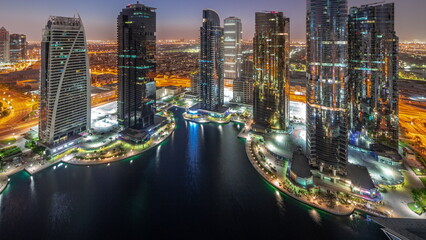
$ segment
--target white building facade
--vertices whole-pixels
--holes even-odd
[[[43,32],[42,47],[42,54],[40,84],[40,108],[39,131],[39,140],[41,144],[49,148],[53,154],[61,150],[74,144],[82,133],[90,129],[90,114],[91,110],[90,95],[90,78],[88,57],[84,27],[80,17],[61,17],[51,16]]]
[[[240,19],[236,17],[229,17],[224,20],[224,79],[226,85],[232,85],[234,80],[238,79],[240,77],[240,73],[242,57],[242,50],[241,46],[242,34],[242,24]]]

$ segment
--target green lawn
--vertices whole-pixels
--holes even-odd
[[[426,175],[426,169],[412,168],[416,175]]]
[[[421,177],[420,179],[423,183],[426,188],[426,177]]]
[[[414,203],[409,203],[408,206],[412,211],[419,215],[420,215],[424,212],[423,208],[417,205],[415,204],[417,203],[412,202]]]
[[[6,158],[14,155],[21,152],[21,149],[19,147],[15,146],[11,146],[7,147],[0,149],[0,159]]]
[[[4,145],[8,145],[13,144],[16,142],[16,138],[10,138],[6,139],[0,140],[0,144]]]

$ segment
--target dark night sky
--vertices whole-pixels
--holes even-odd
[[[236,16],[241,18],[243,23],[244,39],[248,39],[252,37],[254,29],[254,12],[268,10],[283,11],[286,16],[290,17],[292,40],[304,39],[305,33],[305,22],[306,0],[300,0],[143,0],[143,4],[157,8],[157,33],[158,39],[165,39],[180,38],[193,39],[198,38],[198,30],[201,23],[201,11],[205,8],[211,8],[217,10],[222,20],[229,16]],[[27,34],[29,40],[40,40],[42,30],[49,15],[70,16],[74,14],[75,9],[79,12],[84,22],[89,40],[100,40],[115,39],[116,25],[116,16],[126,4],[136,2],[136,0],[28,0],[1,0],[0,9],[0,27],[5,26],[10,33],[20,33]],[[402,40],[411,40],[415,39],[426,40],[426,0],[393,0],[396,4],[396,23],[397,33]],[[349,7],[380,1],[378,0],[349,0]]]

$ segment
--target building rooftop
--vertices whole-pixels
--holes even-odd
[[[223,113],[227,112],[229,108],[228,107],[220,106],[219,106],[217,110],[218,111],[214,111],[218,113]]]
[[[119,134],[123,137],[127,137],[133,139],[137,139],[141,140],[145,138],[148,134],[151,134],[152,129],[154,129],[158,128],[167,124],[167,118],[161,116],[155,115],[154,116],[154,124],[146,128],[141,128],[141,126],[137,125],[134,126],[130,128],[124,130]]]
[[[175,90],[181,89],[181,87],[175,86],[168,86],[164,88],[168,89]]]
[[[358,186],[365,189],[371,189],[375,188],[375,186],[369,173],[366,167],[358,165],[348,163],[347,166],[347,178],[351,181],[353,185]]]
[[[417,219],[395,218],[390,218],[372,217],[373,221],[374,221],[384,227],[382,230],[390,237],[397,237],[392,239],[413,240],[419,240],[426,239],[426,221],[423,219]]]
[[[287,159],[291,159],[296,148],[297,147],[293,140],[291,136],[287,134],[273,133],[268,133],[264,135],[265,145],[265,147],[271,152],[279,156],[283,157]],[[254,128],[261,129],[256,127],[258,127],[259,126],[255,126],[252,128]]]
[[[108,92],[112,91],[112,89],[99,87],[93,87],[92,85],[91,90],[91,94],[98,94],[106,92]]]
[[[198,103],[189,108],[190,111],[198,111],[196,110],[200,109],[200,103]]]
[[[398,152],[397,150],[390,147],[386,146],[382,144],[372,144],[371,149],[373,151],[379,155],[382,156],[392,159],[394,161],[402,161],[402,157]]]
[[[309,164],[308,159],[304,153],[302,152],[301,148],[298,148],[295,152],[294,150],[293,156],[291,162],[291,171],[295,173],[298,177],[304,178],[308,178],[312,176],[311,172],[311,168]]]
[[[141,4],[138,0],[137,2],[133,4],[129,4],[125,7],[128,8],[133,8],[138,9],[145,8],[153,11],[157,9],[156,8],[145,6],[147,5]]]
[[[141,126],[137,125],[131,128],[136,129],[137,129],[149,131],[152,129],[157,128],[167,123],[166,118],[158,115],[154,115],[154,123],[150,126],[144,129],[141,128]]]

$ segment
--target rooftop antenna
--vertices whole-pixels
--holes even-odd
[[[382,2],[378,2],[367,4],[364,5],[366,6],[371,6],[384,3],[387,1],[380,1]]]

